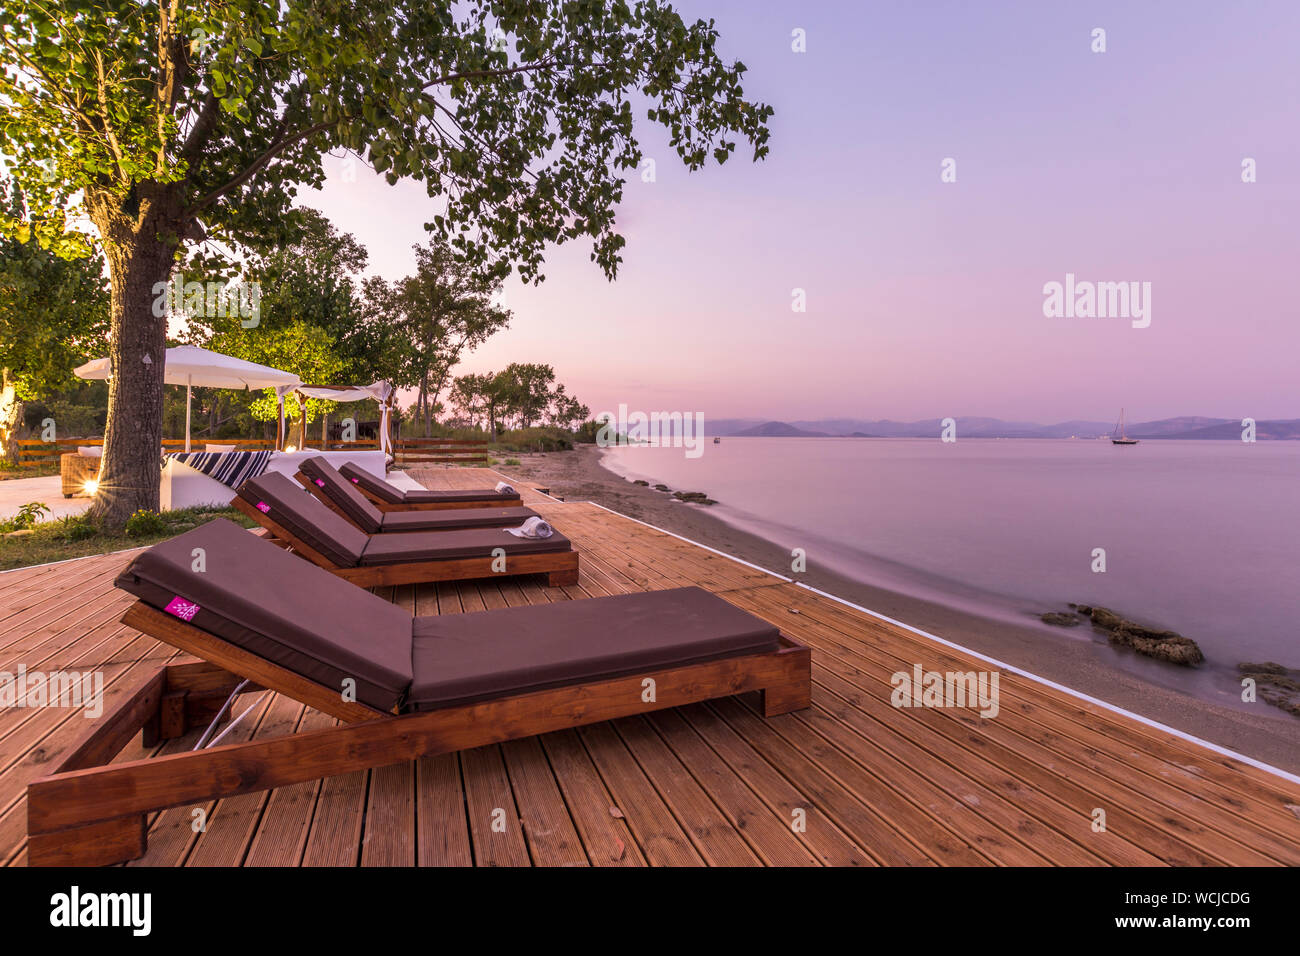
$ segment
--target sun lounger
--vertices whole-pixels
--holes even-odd
[[[518,527],[530,518],[541,518],[533,509],[522,507],[487,507],[383,512],[349,480],[323,458],[311,458],[302,462],[296,479],[322,503],[367,534],[444,530],[481,527]]]
[[[206,802],[751,691],[761,691],[761,711],[768,716],[806,708],[810,693],[810,651],[781,635],[775,627],[698,587],[422,618],[359,588],[338,588],[329,574],[219,518],[139,554],[115,582],[138,599],[121,619],[130,627],[200,659],[196,662],[164,665],[118,701],[47,775],[27,787],[28,862],[33,865],[106,865],[140,857],[147,849],[148,816],[155,811]],[[203,747],[241,693],[273,691],[340,720],[342,727]],[[114,758],[141,732],[147,749],[207,726],[195,749],[129,762]],[[215,740],[217,744],[254,706],[240,703],[240,713]]]
[[[231,504],[270,531],[276,540],[308,560],[361,587],[383,586],[539,573],[546,573],[548,586],[574,585],[578,583],[579,556],[565,536],[556,532],[548,538],[519,538],[498,527],[368,535],[328,508],[285,474],[270,472],[242,484]]]
[[[453,490],[401,489],[373,475],[352,463],[346,463],[340,469],[340,473],[350,481],[382,511],[425,510],[468,508],[479,508],[487,506],[514,507],[522,504],[519,493],[504,494],[493,489]]]

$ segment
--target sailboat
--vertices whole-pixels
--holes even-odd
[[[1117,436],[1112,432],[1112,443],[1116,445],[1135,445],[1140,440],[1127,437],[1125,430],[1124,419],[1124,410],[1121,408],[1121,415],[1115,431],[1119,432]]]

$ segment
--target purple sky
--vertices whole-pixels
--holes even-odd
[[[593,412],[627,403],[632,409],[702,411],[709,417],[912,419],[966,414],[1053,422],[1078,417],[1112,421],[1123,404],[1133,421],[1185,414],[1300,418],[1295,389],[1299,330],[1294,302],[1300,190],[1300,3],[1269,3],[817,3],[681,0],[682,16],[716,18],[725,55],[747,63],[746,93],[775,107],[770,158],[757,166],[743,159],[688,175],[650,123],[640,130],[645,153],[657,159],[656,182],[631,179],[618,219],[628,243],[619,280],[608,284],[579,243],[551,250],[542,287],[506,286],[514,324],[463,362],[460,372],[499,368],[511,361],[547,362]],[[418,183],[390,187],[364,167],[347,183],[333,159],[324,192],[300,195],[369,247],[372,270],[393,280],[409,272],[434,206]],[[1135,330],[1125,318],[1044,318],[1042,286],[1068,272],[1083,280],[1152,282],[1152,325]],[[940,183],[940,163],[955,157],[958,182]],[[1257,183],[1240,181],[1244,157],[1257,160]],[[1091,52],[1093,28],[1105,28],[1107,53]],[[793,29],[807,31],[807,53],[791,52]],[[807,290],[807,313],[790,309],[795,287]]]

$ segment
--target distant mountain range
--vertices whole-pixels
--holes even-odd
[[[706,419],[706,431],[712,435],[742,437],[882,437],[895,438],[936,437],[943,427],[939,418],[904,423],[888,420],[825,419],[814,421],[764,421],[756,419]],[[1049,425],[1027,422],[1013,422],[981,417],[957,417],[957,437],[986,438],[1076,438],[1091,439],[1111,435],[1114,423],[1076,420]],[[1241,419],[1223,419],[1194,416],[1183,416],[1155,421],[1129,423],[1126,430],[1129,437],[1140,439],[1205,439],[1241,440],[1242,430]],[[1300,419],[1256,422],[1256,440],[1300,440]]]

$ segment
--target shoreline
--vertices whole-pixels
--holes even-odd
[[[823,567],[813,567],[796,576],[788,572],[789,554],[783,546],[723,521],[704,506],[682,503],[650,487],[639,486],[602,466],[600,449],[581,444],[571,452],[514,455],[522,464],[495,466],[504,474],[549,486],[553,494],[568,500],[591,500],[621,514],[699,542],[727,554],[801,582],[883,615],[1101,700],[1288,771],[1300,774],[1300,721],[1262,701],[1250,707],[1221,704],[1173,685],[1179,675],[1170,671],[1167,683],[1149,680],[1120,665],[1120,651],[1091,636],[1089,627],[1066,630],[985,617],[966,609],[859,581]],[[1157,673],[1176,666],[1144,661],[1141,668]]]

